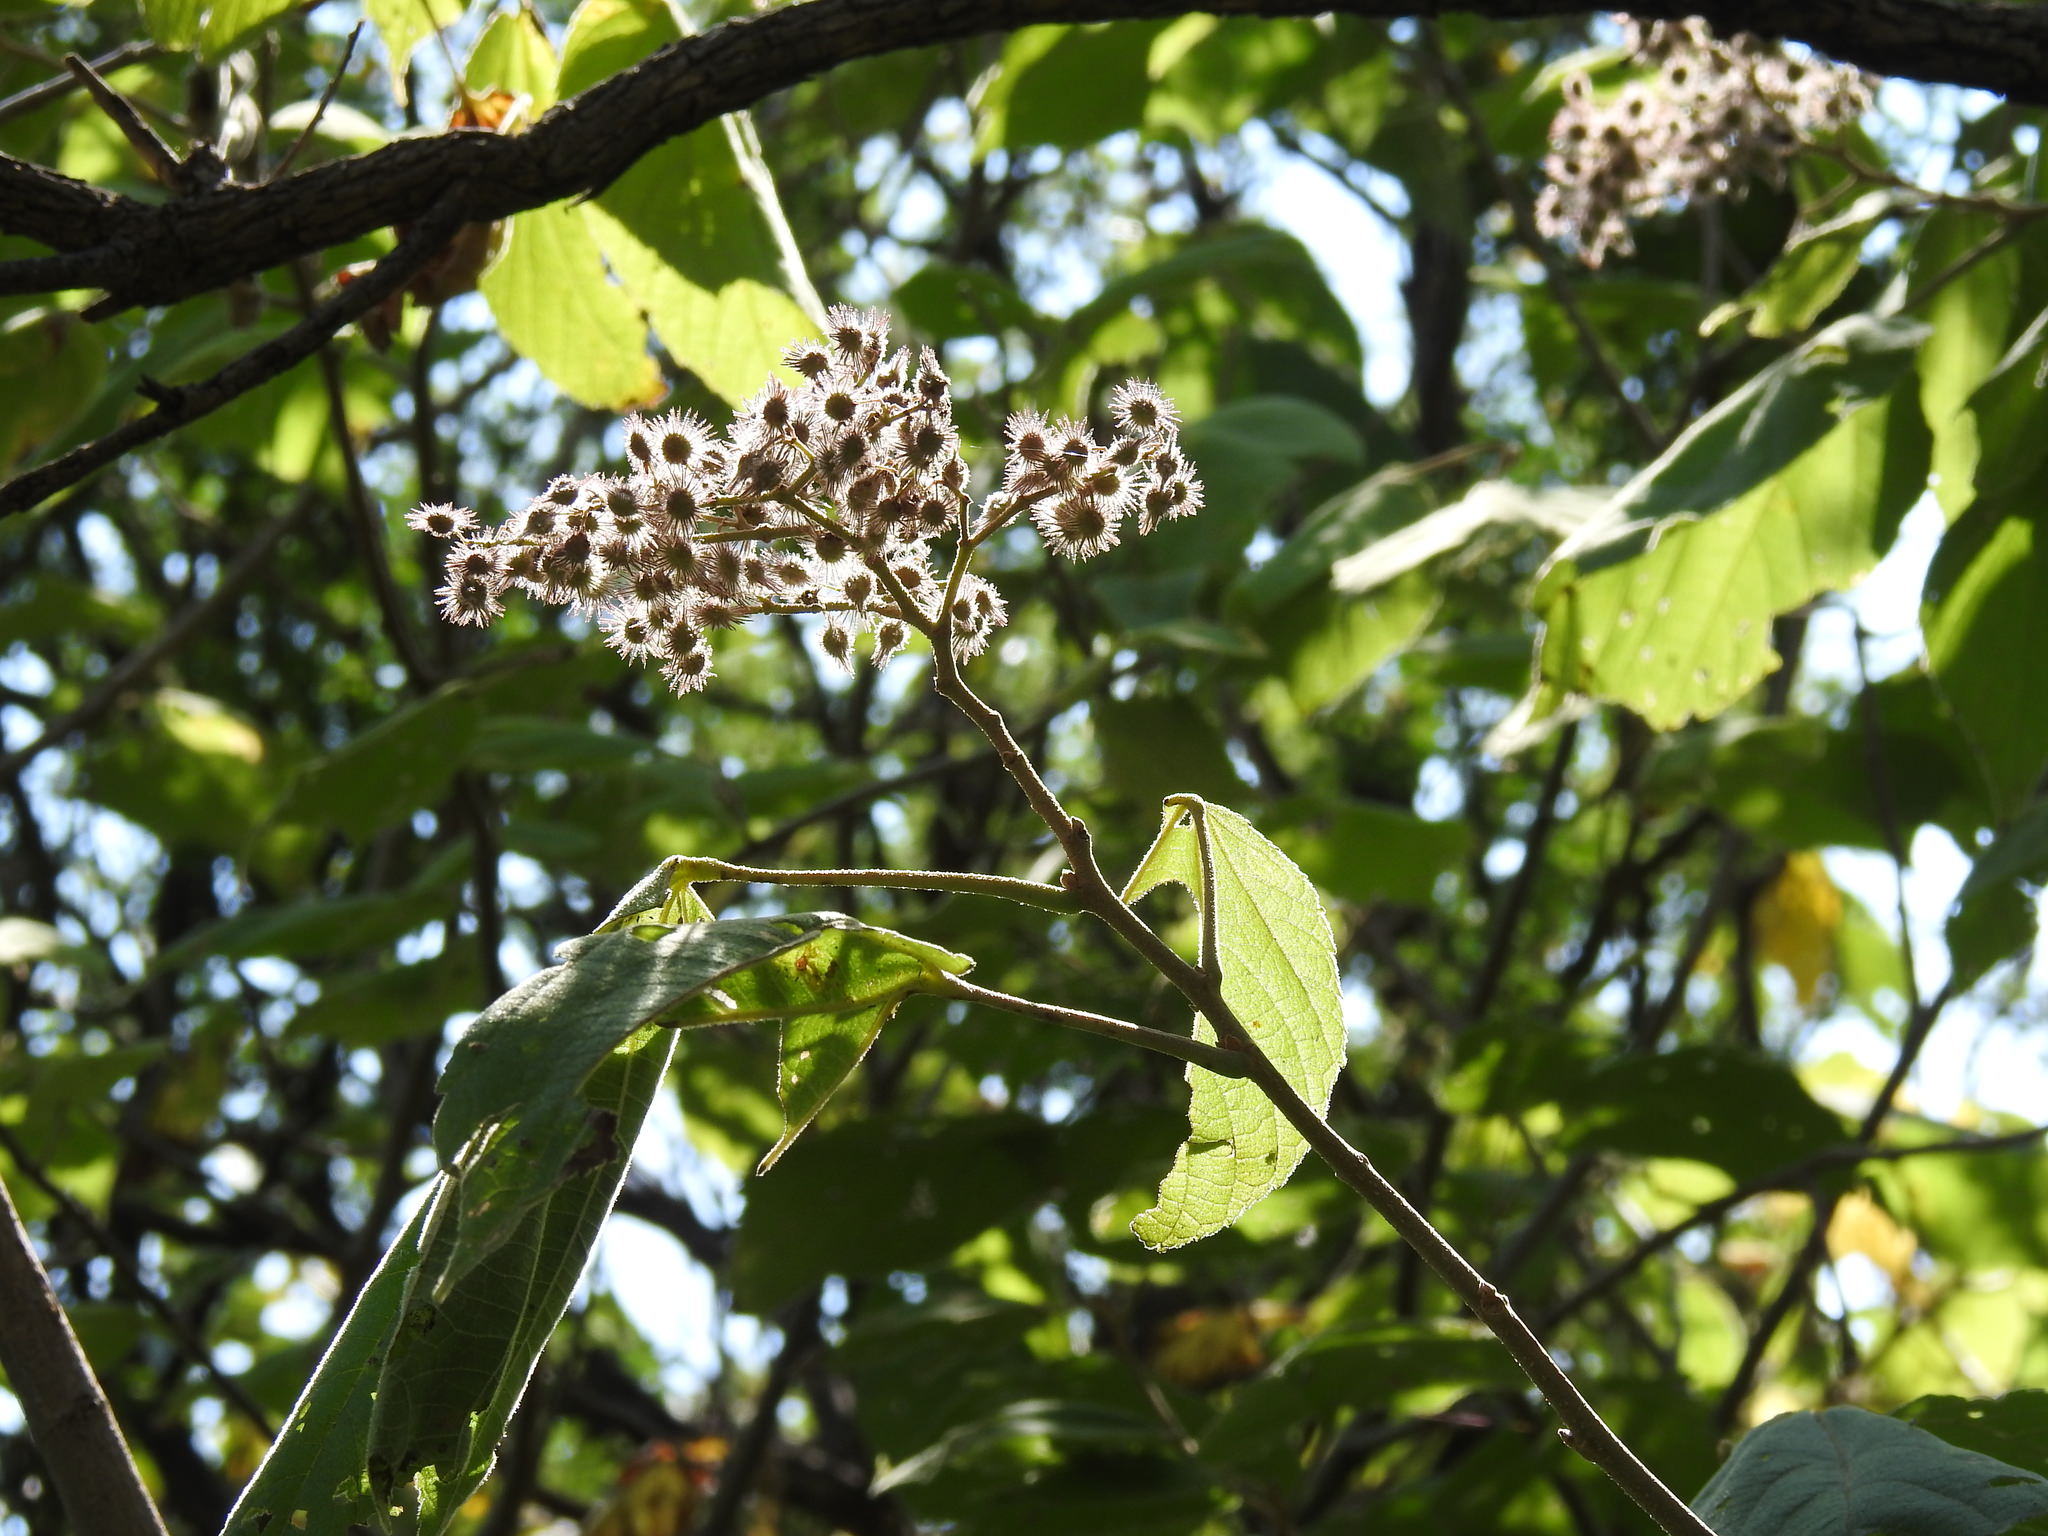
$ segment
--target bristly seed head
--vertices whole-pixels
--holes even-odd
[[[1200,506],[1200,488],[1175,448],[1179,414],[1155,386],[1134,379],[1114,389],[1107,404],[1117,432],[1104,444],[1084,422],[1020,413],[1007,422],[1002,486],[976,501],[952,416],[952,383],[932,349],[889,351],[887,316],[840,306],[830,311],[826,338],[788,347],[782,359],[802,383],[769,380],[721,435],[691,412],[624,419],[625,474],[562,475],[497,527],[484,526],[470,508],[425,504],[408,514],[409,526],[451,543],[438,604],[450,623],[483,625],[500,616],[508,587],[594,615],[609,645],[628,661],[657,665],[676,694],[699,691],[715,674],[706,635],[767,613],[819,615],[825,656],[851,668],[859,635],[871,631],[876,665],[901,651],[915,629],[964,658],[979,654],[1008,617],[1000,593],[984,579],[934,551],[935,542],[968,537],[971,547],[1027,515],[1059,557],[1084,560],[1113,546],[1128,518],[1142,533]]]

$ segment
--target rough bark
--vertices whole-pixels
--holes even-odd
[[[1225,15],[1290,16],[1335,11],[1363,17],[1433,16],[1461,10],[1514,20],[1582,14],[1589,8],[1572,0],[1493,0],[1486,4],[1442,5],[1419,0],[1116,0],[813,0],[724,24],[674,45],[551,110],[526,134],[507,138],[471,129],[407,140],[257,187],[231,186],[152,205],[0,156],[0,231],[33,239],[59,254],[0,263],[0,293],[16,294],[95,286],[109,293],[106,309],[174,302],[290,260],[419,218],[459,182],[463,220],[484,222],[604,187],[655,146],[850,60],[1041,23],[1161,18],[1197,9]],[[2048,102],[2048,7],[1991,0],[1658,0],[1637,0],[1629,10],[1650,18],[1703,14],[1720,29],[1790,37],[1875,72],[1986,89],[2026,102]]]

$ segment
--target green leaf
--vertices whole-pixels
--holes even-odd
[[[386,51],[392,88],[398,101],[403,105],[407,100],[406,72],[415,48],[436,30],[450,26],[460,20],[467,8],[466,0],[364,0],[364,14],[381,36]]]
[[[288,1036],[328,1039],[350,1047],[375,1047],[396,1039],[431,1035],[437,1037],[451,1015],[476,1007],[480,973],[471,948],[466,944],[427,961],[381,969],[357,976],[322,977],[320,998],[300,1008],[285,1028]],[[288,948],[295,957],[305,952]]]
[[[1979,459],[1978,417],[1971,398],[2000,362],[2011,324],[2020,274],[2020,251],[2009,247],[1980,260],[1947,282],[1927,302],[1925,314],[1934,329],[1921,348],[1918,364],[1923,409],[1934,438],[1932,465],[1936,496],[1952,523],[1975,497],[1973,482]],[[1913,271],[1920,282],[1929,280],[1966,255],[1999,227],[1994,216],[1949,210],[1932,214],[1913,243]]]
[[[1195,699],[1182,695],[1098,699],[1090,704],[1090,717],[1101,759],[1100,781],[1105,790],[1130,803],[1149,807],[1179,789],[1219,798],[1241,794],[1245,786],[1228,759],[1221,729]]]
[[[1711,335],[1732,319],[1745,319],[1749,334],[1768,339],[1803,333],[1842,292],[1860,269],[1863,244],[1873,227],[1899,211],[1901,199],[1895,191],[1881,189],[1864,193],[1839,215],[1817,226],[1798,229],[1787,241],[1783,253],[1744,295],[1716,309],[1700,327],[1702,335]],[[1827,189],[1817,183],[1821,174],[1802,160],[1793,169],[1804,201]]]
[[[450,898],[470,872],[470,845],[465,841],[449,846],[403,888],[395,891],[250,907],[222,921],[196,929],[165,950],[159,962],[166,968],[181,967],[201,956],[214,955],[233,960],[273,954],[299,960],[380,950],[431,921],[448,915]]]
[[[1167,1432],[1156,1416],[1142,1415],[1095,1403],[1027,1400],[1007,1403],[987,1418],[953,1426],[935,1444],[895,1465],[875,1479],[871,1492],[878,1494],[932,1480],[954,1462],[976,1459],[980,1454],[1012,1442],[1045,1440],[1057,1443],[1126,1448],[1163,1447],[1168,1441]]]
[[[771,181],[742,124],[724,119],[647,153],[587,206],[597,242],[632,303],[647,316],[664,349],[715,393],[735,404],[752,394],[778,364],[783,345],[817,324],[791,291],[808,292],[793,250],[778,232],[782,217]],[[566,98],[680,37],[669,7],[646,0],[588,0],[573,17],[564,47],[558,89]]]
[[[1137,127],[1144,116],[1150,49],[1163,24],[1118,23],[1109,25],[1028,27],[1013,33],[1005,45],[998,72],[980,99],[979,147],[1019,151],[1046,144],[1064,150],[1085,148],[1115,133]]]
[[[478,38],[464,67],[464,86],[474,97],[495,90],[531,99],[526,119],[528,123],[554,104],[558,69],[553,49],[532,13],[523,8],[497,14]]]
[[[2048,1475],[2048,1390],[2017,1389],[1995,1398],[1964,1398],[1941,1395],[1923,1396],[1895,1410],[1893,1416],[1922,1429],[1955,1446],[1995,1458],[2029,1472]]]
[[[2009,820],[2029,798],[2048,760],[2048,668],[2015,664],[2017,658],[2048,655],[2048,550],[2038,489],[2015,495],[1981,495],[1943,541],[1928,574],[1924,618],[1930,671],[1974,755],[1996,821]]]
[[[1315,22],[1306,20],[1222,20],[1206,16],[1186,16],[1169,25],[1152,43],[1147,64],[1153,83],[1144,103],[1144,124],[1150,134],[1182,133],[1211,145],[1218,142],[1278,100],[1314,99],[1311,81],[1329,50],[1330,40]]]
[[[1952,1446],[1919,1428],[1853,1407],[1835,1407],[1824,1412],[1783,1414],[1747,1434],[1692,1504],[1720,1536],[1894,1536],[1903,1532],[1940,1532],[1942,1536],[2000,1536],[2021,1521],[2048,1511],[2048,1480],[1993,1458]]]
[[[10,317],[0,329],[0,466],[12,466],[61,445],[95,399],[108,373],[108,352],[74,314],[38,306]]]
[[[219,59],[249,33],[265,25],[275,17],[293,8],[293,0],[218,0],[206,8],[206,17],[199,36],[200,51],[206,59]]]
[[[1626,704],[1659,730],[1722,713],[1781,663],[1769,642],[1770,621],[1823,591],[1846,587],[1876,564],[1904,513],[1924,489],[1929,439],[1914,396],[1902,391],[1881,408],[1859,409],[1803,454],[1731,503],[1712,507],[1705,500],[1735,483],[1726,470],[1698,466],[1684,441],[1669,456],[1672,475],[1700,491],[1700,513],[1676,514],[1605,547],[1565,546],[1540,584],[1537,601],[1545,625],[1538,653],[1539,682],[1564,693]],[[1678,494],[1653,473],[1648,483],[1621,496],[1623,507],[1668,506]],[[1763,415],[1755,436],[1775,446],[1785,441]]]
[[[456,682],[396,712],[334,752],[301,768],[274,812],[272,820],[316,826],[359,839],[442,802],[476,735],[485,710],[472,685]]]
[[[527,1210],[514,1231],[486,1258],[454,1277],[466,1240],[451,1206],[463,1192],[461,1178],[444,1179],[431,1198],[420,1246],[378,1374],[366,1459],[371,1492],[382,1509],[417,1506],[417,1523],[404,1528],[428,1536],[447,1530],[491,1469],[499,1442],[533,1371],[582,1274],[595,1238],[622,1184],[634,1142],[675,1049],[675,1032],[651,1029],[608,1055],[581,1086],[580,1100],[604,1129],[594,1145],[580,1149],[579,1167]]]
[[[1301,599],[1267,620],[1264,637],[1296,707],[1305,712],[1320,711],[1348,700],[1383,665],[1423,635],[1438,612],[1443,595],[1440,583],[1418,570],[1362,597],[1330,589]]]
[[[143,19],[151,39],[163,48],[177,50],[192,47],[198,38],[204,7],[203,0],[140,0]]]
[[[254,1536],[289,1530],[311,1536],[343,1536],[371,1525],[376,1519],[366,1475],[370,1425],[377,1374],[385,1345],[396,1325],[407,1280],[416,1264],[428,1207],[423,1203],[372,1273],[250,1482],[243,1488],[222,1529],[222,1536]]]
[[[1188,795],[1168,798],[1161,832],[1121,895],[1127,904],[1168,881],[1187,887],[1213,933],[1224,998],[1287,1081],[1321,1115],[1345,1060],[1346,1042],[1331,929],[1309,881],[1281,851],[1236,813]],[[1307,1144],[1260,1090],[1247,1080],[1222,1078],[1190,1064],[1190,1134],[1161,1186],[1158,1205],[1132,1222],[1133,1233],[1154,1249],[1176,1248],[1224,1229],[1262,1198],[1285,1183],[1307,1152]],[[1214,1027],[1197,1017],[1195,1037],[1214,1043]],[[1214,910],[1208,910],[1207,888],[1213,884]]]
[[[1812,1098],[1789,1067],[1767,1057],[1729,1047],[1699,1045],[1653,1055],[1631,1055],[1603,1063],[1561,1088],[1556,1099],[1570,1114],[1572,1146],[1654,1157],[1683,1157],[1716,1164],[1738,1180],[1761,1176],[1845,1139],[1841,1121]]]
[[[1048,1199],[1060,1132],[1032,1115],[989,1112],[917,1128],[888,1119],[855,1120],[820,1128],[784,1156],[773,1176],[750,1186],[729,1273],[736,1306],[765,1314],[829,1275],[876,1277],[935,1264],[973,1236]]]
[[[578,403],[602,409],[621,410],[652,405],[667,392],[646,345],[646,324],[635,302],[608,274],[587,206],[558,203],[516,215],[508,222],[503,251],[478,283],[508,345],[535,363],[549,380]]]
[[[648,938],[645,921],[563,945],[557,964],[510,991],[479,1016],[455,1048],[440,1083],[443,1100],[434,1125],[436,1153],[456,1177],[452,1210],[457,1240],[443,1289],[501,1244],[551,1188],[577,1169],[610,1134],[602,1118],[587,1113],[580,1086],[615,1050],[647,1027],[776,1021],[784,1029],[778,1084],[785,1108],[785,1132],[761,1164],[764,1171],[787,1149],[855,1066],[905,997],[969,966],[962,956],[826,912],[790,917],[688,923]],[[687,892],[689,860],[674,860],[657,873],[672,893]],[[628,900],[652,900],[652,888]]]
[[[1354,594],[1370,592],[1469,544],[1480,532],[1497,527],[1524,528],[1558,539],[1567,538],[1609,515],[1609,498],[1604,494],[1556,487],[1533,490],[1506,482],[1488,482],[1476,487],[1459,501],[1394,530],[1337,562],[1331,572],[1331,584],[1337,591]]]
[[[1433,1319],[1416,1322],[1385,1322],[1338,1328],[1315,1335],[1282,1356],[1267,1371],[1239,1386],[1201,1435],[1203,1455],[1236,1466],[1269,1452],[1273,1442],[1293,1433],[1306,1415],[1335,1413],[1350,1408],[1414,1414],[1439,1413],[1465,1394],[1481,1388],[1515,1389],[1519,1382],[1512,1363],[1482,1326],[1459,1319]]]
[[[1789,465],[1854,412],[1885,397],[1909,369],[1929,327],[1913,321],[1857,316],[1838,322],[1765,369],[1686,429],[1670,448],[1626,485],[1616,497],[1616,514],[1639,524],[1644,535],[1656,521],[1675,515],[1702,516],[1732,502]]]
[[[1436,880],[1445,872],[1459,867],[1470,855],[1474,830],[1464,819],[1429,821],[1391,806],[1305,797],[1276,809],[1275,840],[1317,886],[1343,900],[1356,903],[1385,899],[1425,908],[1433,904]]]
[[[935,260],[929,262],[896,288],[891,306],[914,331],[935,342],[968,336],[999,335],[1028,328],[1039,322],[1037,314],[1007,277],[984,268]]]
[[[2038,887],[2048,880],[2048,802],[2038,802],[2024,812],[1979,854],[1956,897],[1948,919],[1946,935],[1953,963],[1971,979],[2029,944],[2035,936],[2035,912],[2031,893],[2025,886]]]
[[[1429,503],[1408,466],[1394,465],[1318,506],[1264,563],[1238,577],[1230,589],[1230,609],[1260,616],[1271,614],[1301,594],[1330,584],[1333,566],[1362,549],[1381,543],[1428,513]]]
[[[238,851],[262,819],[264,807],[275,796],[283,767],[277,745],[248,720],[215,698],[167,687],[147,695],[131,726],[84,756],[84,794],[144,826],[167,843]]]
[[[557,963],[514,987],[477,1018],[454,1048],[439,1083],[442,1101],[434,1122],[434,1145],[441,1164],[455,1175],[448,1215],[457,1242],[440,1282],[444,1291],[506,1240],[611,1131],[585,1104],[581,1086],[618,1048],[652,1025],[673,1023],[687,998],[720,984],[769,955],[807,943],[830,919],[811,917],[688,924],[646,939],[633,932],[600,933],[562,946]]]

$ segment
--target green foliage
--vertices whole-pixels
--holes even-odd
[[[1202,952],[1216,957],[1223,998],[1295,1091],[1320,1115],[1343,1064],[1345,1036],[1330,929],[1311,885],[1282,852],[1236,813],[1191,795],[1169,797],[1160,834],[1126,885],[1121,899],[1130,904],[1165,883],[1180,883],[1194,896],[1204,927]],[[1190,1133],[1159,1192],[1158,1205],[1134,1219],[1131,1230],[1150,1248],[1176,1248],[1229,1227],[1254,1204],[1286,1183],[1307,1153],[1307,1144],[1264,1093],[1247,1080],[1222,1078],[1190,1064]],[[1195,1037],[1212,1043],[1218,1038],[1212,1022],[1197,1018]]]
[[[1869,1536],[1901,1530],[1937,1529],[1960,1536],[1998,1536],[2022,1521],[2048,1512],[2048,1479],[1947,1443],[1922,1429],[1852,1407],[1835,1407],[1821,1413],[1784,1414],[1751,1433],[1693,1503],[1721,1536]]]
[[[517,508],[555,476],[616,466],[619,410],[698,411],[721,425],[831,302],[878,303],[946,368],[979,496],[1013,411],[1107,421],[1113,384],[1142,373],[1179,402],[1202,513],[1078,563],[1012,529],[975,553],[1014,622],[965,672],[1077,821],[1101,868],[1194,893],[1129,908],[1182,956],[1213,943],[1224,995],[1297,1091],[1498,1285],[1648,1466],[1731,1532],[2039,1528],[2048,1173],[2031,1125],[2039,898],[2048,873],[2041,510],[2048,263],[2032,105],[1885,92],[1863,125],[1714,196],[1633,218],[1635,250],[1594,269],[1529,245],[1503,191],[1539,189],[1565,82],[1582,69],[1602,99],[1652,79],[1579,21],[1457,14],[1428,24],[1194,15],[993,35],[851,61],[651,148],[605,187],[506,219],[477,292],[406,302],[381,350],[352,330],[294,369],[0,526],[0,1165],[175,1532],[386,1529],[517,1532],[561,1516],[609,1533],[737,1481],[734,1529],[1116,1533],[1622,1531],[1643,1519],[1553,1428],[1507,1355],[1251,1086],[1052,1022],[1079,1009],[1186,1042],[1188,1001],[1093,915],[997,749],[934,693],[926,639],[890,667],[831,665],[809,617],[719,635],[716,682],[681,702],[602,646],[595,616],[518,605],[488,634],[439,623],[440,551],[401,520],[420,501]],[[152,42],[109,76],[179,155],[206,137],[254,207],[270,183],[387,144],[400,164],[487,91],[518,98],[509,131],[734,16],[738,3],[182,0],[51,6],[0,4],[0,151],[116,196],[181,205],[80,90],[25,100],[62,58]],[[396,238],[381,229],[214,293],[84,318],[87,289],[0,299],[0,465],[43,467],[278,337]],[[65,1532],[29,1436],[0,1429],[8,1517],[34,1536]],[[973,978],[1042,1010],[1030,1018],[959,1002]],[[1031,906],[987,900],[988,875],[1033,882]],[[824,891],[778,890],[768,873],[830,870]],[[1874,1116],[1902,1049],[1919,1061]]]

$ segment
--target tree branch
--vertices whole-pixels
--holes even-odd
[[[346,285],[287,332],[255,348],[206,379],[189,386],[153,388],[156,409],[99,438],[0,485],[0,517],[26,510],[145,444],[156,440],[280,375],[315,352],[346,325],[401,288],[460,228],[461,187],[452,187],[369,273]],[[5,166],[0,164],[0,216],[4,216],[8,191]]]
[[[168,303],[427,214],[454,186],[460,222],[484,222],[604,188],[652,148],[848,61],[1046,23],[1163,18],[1195,9],[1187,0],[811,0],[731,21],[676,43],[551,110],[524,135],[461,130],[399,142],[262,186],[228,186],[159,204],[117,196],[33,165],[0,157],[0,231],[29,237],[62,254],[0,264],[0,294],[38,293],[88,285],[106,289],[115,307]],[[1721,30],[1790,38],[1875,72],[1991,90],[2025,103],[2048,102],[2048,10],[2004,0],[1810,0],[1796,8],[1772,0],[1649,0],[1629,8],[1646,19],[1703,15]],[[1198,8],[1220,15],[1281,17],[1331,12],[1377,19],[1474,11],[1503,20],[1579,15],[1589,8],[1578,0],[1493,0],[1475,6],[1401,0],[1208,0]]]
[[[165,1536],[164,1525],[144,1486],[109,1405],[57,1299],[4,1184],[0,1180],[0,1359],[33,1439],[75,1529],[113,1536]]]

